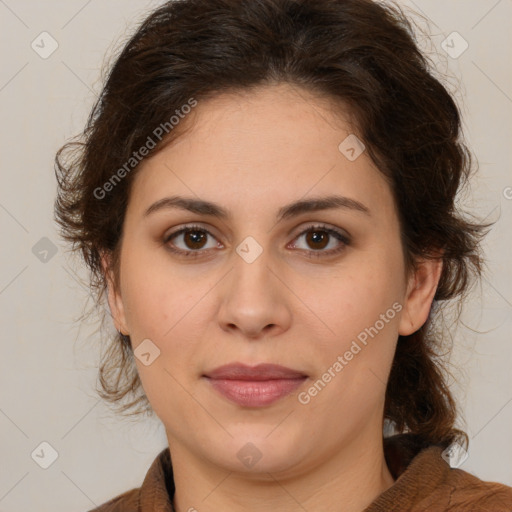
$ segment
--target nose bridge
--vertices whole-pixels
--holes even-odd
[[[237,327],[246,335],[254,337],[270,326],[279,326],[281,331],[285,327],[289,320],[284,294],[278,289],[283,283],[274,275],[276,266],[272,259],[270,250],[264,247],[251,237],[246,237],[235,249],[233,256],[233,267],[228,279],[223,287],[219,315],[219,320],[225,329]]]
[[[258,295],[266,290],[268,292],[263,294],[267,299],[271,296],[269,288],[272,284],[270,282],[273,277],[271,269],[273,265],[271,259],[271,252],[269,248],[262,245],[253,236],[248,236],[235,248],[234,263],[234,267],[232,279],[233,292],[236,288],[236,293],[241,293],[242,297],[247,294],[255,299],[254,294]]]

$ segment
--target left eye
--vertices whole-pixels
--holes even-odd
[[[305,237],[306,242],[313,250],[305,248],[305,249],[298,247],[296,241],[291,245],[295,248],[298,248],[305,251],[315,257],[324,255],[328,255],[339,252],[350,244],[350,239],[344,233],[325,226],[310,226],[296,237],[295,240]],[[187,226],[169,235],[163,240],[170,250],[181,255],[191,257],[199,256],[203,249],[210,249],[221,246],[220,242],[212,243],[208,248],[207,243],[208,236],[215,238],[209,231],[200,226]],[[334,238],[339,242],[340,247],[331,248],[327,250],[324,250]],[[169,241],[181,237],[185,246],[180,248],[176,243],[169,244]]]
[[[341,250],[350,243],[348,237],[339,231],[323,226],[311,226],[300,234],[297,238],[305,237],[306,243],[315,250],[312,251],[306,248],[305,250],[311,253],[324,253],[331,254]],[[328,249],[324,251],[325,247],[329,245],[333,240],[334,237],[339,242],[341,242],[341,247]]]

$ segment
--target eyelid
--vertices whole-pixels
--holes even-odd
[[[319,250],[298,249],[301,251],[310,255],[321,257],[323,255],[326,257],[336,254],[352,243],[352,237],[343,229],[319,222],[313,222],[298,229],[297,234],[292,238],[292,243],[295,243],[295,240],[313,230],[324,231],[328,233],[330,237],[334,237],[344,246],[340,249],[332,249],[327,251]],[[196,230],[203,232],[212,237],[219,243],[223,245],[213,233],[208,229],[198,224],[186,224],[163,236],[163,245],[167,245],[170,240],[185,233],[183,232]],[[207,249],[187,250],[170,248],[168,249],[185,257],[191,257],[187,255],[194,253],[194,257],[198,256],[202,253],[209,253],[213,248]]]
[[[201,225],[197,224],[187,224],[173,230],[173,231],[168,234],[165,234],[163,238],[163,243],[165,244],[173,238],[182,234],[187,231],[195,231],[195,230],[203,232],[216,239],[220,243],[217,236],[209,229]],[[193,251],[196,252],[201,252],[199,251]]]
[[[298,234],[293,239],[293,245],[295,246],[297,239],[305,235],[309,232],[316,231],[325,231],[331,238],[335,238],[342,246],[328,250],[299,249],[309,258],[326,258],[337,256],[346,250],[352,243],[352,238],[344,229],[332,227],[327,224],[321,223],[311,223],[311,224],[301,228]]]
[[[346,230],[326,223],[320,222],[311,222],[304,225],[297,229],[297,233],[294,237],[294,239],[308,231],[315,229],[322,230],[326,231],[330,233],[335,233],[341,236],[350,241],[352,237]]]

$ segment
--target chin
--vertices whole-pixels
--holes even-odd
[[[234,472],[250,474],[262,474],[266,481],[270,476],[265,473],[275,473],[288,472],[298,464],[300,459],[298,449],[302,444],[297,441],[293,442],[294,437],[283,431],[281,436],[274,436],[274,432],[269,435],[273,428],[256,429],[252,426],[241,433],[233,434],[233,438],[227,443],[223,442],[220,446],[212,447],[214,452],[210,459],[227,470]]]

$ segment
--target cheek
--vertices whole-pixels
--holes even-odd
[[[312,303],[321,305],[320,307],[336,334],[356,334],[353,329],[360,329],[371,325],[395,303],[403,300],[404,279],[401,277],[403,273],[402,266],[399,258],[395,253],[385,254],[377,257],[369,253],[364,255],[358,255],[356,262],[343,268],[332,277],[322,283],[317,283],[315,296],[309,296]]]
[[[312,358],[315,362],[316,372],[310,386],[302,396],[303,404],[306,400],[318,414],[320,422],[325,420],[324,410],[331,411],[327,419],[335,430],[350,428],[346,425],[359,425],[362,429],[369,417],[377,411],[383,403],[388,375],[394,355],[398,333],[398,321],[401,304],[396,300],[399,296],[398,287],[393,288],[387,279],[377,279],[375,273],[361,270],[352,272],[350,279],[340,279],[330,295],[330,301],[324,301],[323,314],[319,314],[330,327],[329,336],[319,336]],[[348,412],[351,420],[345,419]]]
[[[317,282],[309,297],[310,304],[315,304],[315,312],[328,325],[327,336],[317,336],[318,343],[315,353],[323,371],[329,369],[342,377],[334,379],[339,385],[332,386],[332,392],[337,395],[337,400],[359,400],[368,398],[373,394],[377,398],[385,388],[388,373],[393,357],[398,335],[398,324],[403,304],[403,290],[404,284],[401,252],[388,249],[370,251],[360,255],[350,264],[336,272],[334,279]]]
[[[138,373],[145,393],[155,413],[162,419],[175,410],[185,411],[193,408],[187,384],[191,377],[197,373],[196,362],[199,341],[204,338],[201,329],[200,322],[204,315],[199,305],[200,298],[206,294],[204,279],[195,286],[189,286],[183,276],[167,276],[154,267],[138,274],[134,271],[130,275],[130,279],[126,279],[123,292],[133,347],[137,356],[139,343],[149,338],[158,348],[159,354],[149,365],[145,365],[139,358],[135,357]],[[191,410],[190,414],[200,415],[200,411]],[[127,257],[127,271],[130,261]]]
[[[161,343],[165,343],[171,338],[174,331],[188,321],[188,315],[200,299],[201,291],[204,287],[204,280],[189,279],[186,272],[176,270],[165,257],[162,250],[158,249],[159,255],[155,259],[155,251],[145,251],[137,248],[137,244],[127,240],[122,262],[122,281],[123,303],[128,324],[131,332],[136,339],[153,338]]]
[[[145,391],[156,412],[160,402],[179,401],[183,391],[177,382],[184,383],[194,378],[198,370],[197,365],[198,353],[207,353],[210,348],[202,346],[207,338],[206,332],[208,312],[204,310],[208,303],[206,299],[209,289],[213,286],[211,280],[206,277],[194,277],[186,272],[171,272],[168,265],[143,265],[140,256],[128,256],[125,261],[126,278],[123,284],[123,294],[126,314],[134,350],[137,356],[137,347],[144,340],[148,339],[155,344],[159,351],[158,357],[148,367],[136,358],[138,370]]]

